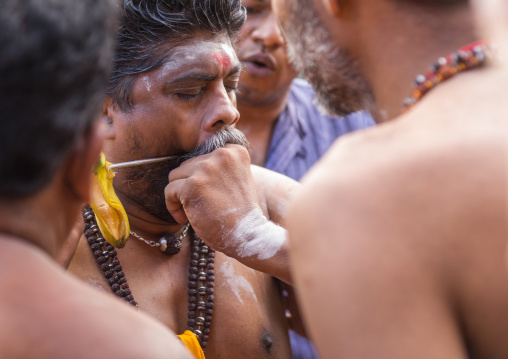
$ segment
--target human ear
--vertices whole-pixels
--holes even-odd
[[[104,139],[104,132],[99,121],[97,121],[87,129],[81,136],[77,142],[73,150],[68,157],[66,164],[65,176],[67,185],[71,191],[81,203],[89,203],[90,199],[91,173],[94,166],[98,162]]]
[[[102,112],[100,117],[100,121],[102,128],[103,133],[104,131],[104,139],[114,139],[116,134],[115,127],[115,123],[114,119],[116,116],[116,112],[114,108],[113,102],[111,97],[107,96],[104,101],[103,106]]]

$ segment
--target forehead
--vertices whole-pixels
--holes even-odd
[[[167,60],[162,67],[160,75],[163,76],[170,72],[177,72],[189,69],[205,69],[217,66],[226,70],[231,67],[236,65],[238,61],[236,54],[230,39],[226,36],[216,36],[212,37],[206,36],[197,36],[183,41],[169,50],[169,55]]]

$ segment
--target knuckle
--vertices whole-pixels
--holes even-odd
[[[228,158],[229,155],[230,157],[230,149],[228,148],[222,147],[215,150],[216,154],[216,157],[219,159],[224,159]]]
[[[209,161],[205,161],[200,164],[199,170],[203,172],[204,176],[208,176],[216,171],[218,164],[213,160],[207,160]],[[195,176],[191,178],[194,180],[197,181],[201,178],[199,176]]]
[[[205,180],[201,177],[194,176],[194,177],[189,178],[188,183],[188,187],[193,191],[194,191],[202,187],[203,187]]]
[[[236,150],[237,154],[242,161],[249,161],[250,163],[250,156],[247,148],[243,146],[237,146]]]
[[[247,149],[243,146],[239,145],[231,145],[226,148],[222,148],[219,150],[221,150],[219,154],[221,159],[227,162],[234,162],[241,161],[243,162],[247,160],[250,161],[250,156]]]

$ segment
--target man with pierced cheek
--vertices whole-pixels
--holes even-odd
[[[277,278],[289,283],[286,231],[276,224],[282,220],[283,213],[277,210],[274,199],[288,200],[298,183],[260,168],[251,167],[245,137],[234,127],[240,117],[236,107],[236,91],[242,66],[234,51],[237,32],[245,20],[245,11],[238,0],[196,1],[167,1],[125,0],[118,35],[119,42],[108,94],[103,105],[103,116],[108,132],[103,150],[109,162],[118,163],[170,156],[166,161],[115,170],[114,187],[126,210],[131,226],[131,237],[124,248],[113,250],[97,240],[90,228],[96,228],[91,208],[85,211],[86,229],[69,269],[80,277],[156,318],[179,335],[190,329],[208,358],[291,358],[288,331]]]

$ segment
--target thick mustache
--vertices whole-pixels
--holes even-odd
[[[233,144],[240,145],[249,149],[250,145],[245,136],[242,132],[235,128],[230,126],[226,126],[215,133],[208,139],[204,143],[200,144],[192,151],[184,155],[179,158],[179,162],[183,161],[206,154],[210,153],[219,148],[225,147],[226,144]]]

